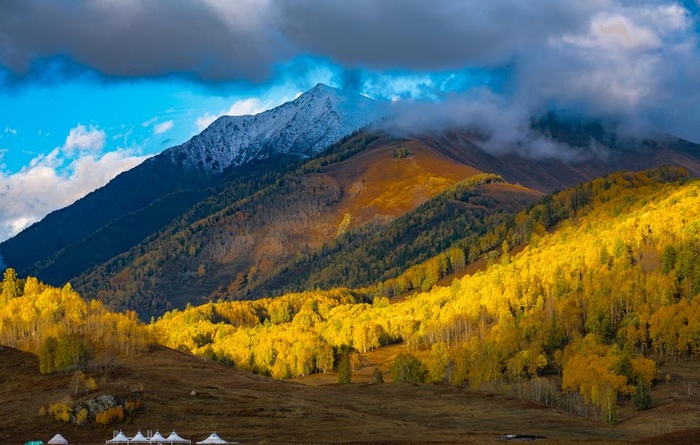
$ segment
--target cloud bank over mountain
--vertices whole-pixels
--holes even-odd
[[[382,76],[391,76],[395,87],[407,73],[426,96],[439,95],[445,84],[463,82],[466,89],[481,81],[513,102],[530,110],[551,107],[574,109],[591,115],[622,116],[633,126],[655,125],[684,137],[700,140],[694,120],[700,101],[700,58],[697,5],[693,2],[604,0],[585,2],[571,0],[522,2],[514,0],[482,2],[402,0],[339,2],[316,0],[242,0],[233,4],[220,0],[193,1],[79,0],[68,3],[48,3],[37,0],[8,0],[0,7],[0,61],[5,82],[19,83],[45,79],[47,71],[68,76],[83,71],[102,78],[120,80],[182,76],[205,83],[238,82],[261,85],[298,68],[294,62],[309,56],[340,70],[339,82],[359,91],[391,95],[390,88],[381,88]]]

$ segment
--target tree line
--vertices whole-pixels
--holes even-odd
[[[40,369],[42,373],[71,372],[88,366],[95,354],[104,351],[112,351],[127,355],[144,351],[153,341],[147,327],[138,321],[135,312],[117,313],[107,310],[102,302],[95,300],[87,302],[67,284],[62,289],[47,285],[32,277],[21,279],[11,267],[4,271],[2,286],[2,300],[0,304],[0,344],[15,347],[38,355],[40,359]]]

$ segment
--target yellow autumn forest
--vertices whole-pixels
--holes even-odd
[[[489,264],[484,270],[453,280],[450,286],[437,286],[394,301],[386,297],[384,285],[355,290],[347,289],[317,290],[252,301],[221,301],[169,312],[148,325],[139,322],[135,313],[113,314],[97,301],[85,302],[69,286],[59,289],[40,283],[34,278],[19,279],[10,268],[5,274],[0,301],[0,343],[46,356],[46,343],[78,337],[94,350],[115,350],[125,354],[137,353],[155,342],[277,378],[286,378],[335,370],[342,356],[402,342],[407,352],[421,356],[424,381],[522,393],[541,403],[564,405],[572,411],[615,423],[620,400],[631,399],[642,410],[650,404],[649,388],[659,378],[657,364],[661,360],[680,360],[700,353],[700,299],[696,297],[700,275],[700,182],[688,179],[683,171],[669,170],[651,172],[615,174],[549,197],[515,216],[502,246],[488,254]],[[55,365],[46,371],[79,368],[79,363]],[[561,221],[548,231],[543,219]],[[522,247],[513,255],[512,246]]]

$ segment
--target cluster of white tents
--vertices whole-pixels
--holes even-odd
[[[237,442],[229,442],[222,439],[215,433],[213,432],[210,436],[203,440],[195,443],[198,445],[211,445],[232,444],[237,444]]]
[[[47,442],[50,445],[68,445],[68,441],[60,434],[56,434],[54,437]]]
[[[140,431],[134,436],[130,438],[125,435],[121,430],[113,438],[105,442],[106,445],[142,444],[162,444],[177,445],[192,444],[191,440],[180,437],[174,430],[167,438],[157,431],[149,437],[144,436]],[[235,444],[238,442],[231,442],[221,439],[216,433],[212,433],[208,438],[195,443],[198,445],[218,445]]]
[[[190,440],[182,438],[174,431],[166,438],[157,431],[150,437],[146,437],[140,431],[134,436],[130,438],[125,435],[121,430],[113,438],[104,442],[108,445],[139,444],[161,444],[178,445],[191,444]],[[221,439],[216,433],[212,433],[208,438],[195,443],[198,445],[230,445],[237,444],[237,442],[231,442]],[[47,442],[48,445],[68,445],[68,441],[60,434],[56,434],[52,439]]]

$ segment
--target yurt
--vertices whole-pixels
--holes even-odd
[[[173,430],[173,432],[164,440],[168,443],[173,444],[191,444],[191,440],[185,439],[181,437]]]
[[[139,430],[136,435],[131,438],[129,442],[132,443],[149,443],[149,440],[142,434],[140,430]]]
[[[165,438],[157,431],[156,432],[150,439],[150,442],[153,443],[165,443],[167,442]]]
[[[213,433],[207,438],[201,441],[195,443],[198,445],[214,445],[233,444],[237,444],[237,442],[229,442],[220,438],[215,432],[211,432]]]
[[[104,442],[107,444],[128,444],[129,440],[127,436],[121,431],[119,431],[119,433],[111,439]]]
[[[67,445],[68,441],[60,434],[56,434],[53,438],[48,441],[47,443],[51,445]]]

